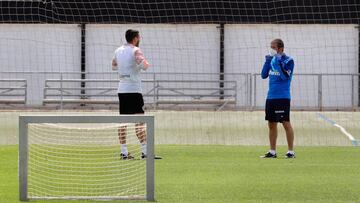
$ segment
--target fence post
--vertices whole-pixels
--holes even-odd
[[[249,73],[247,74],[248,82],[248,108],[251,109],[252,103],[252,77],[251,73]]]
[[[27,78],[25,81],[25,86],[24,84],[25,90],[25,107],[27,103]]]
[[[154,72],[153,74],[153,107],[155,111],[157,106],[156,93],[156,76]]]
[[[221,23],[219,27],[220,31],[220,54],[220,66],[219,73],[220,73],[219,77],[220,81],[219,85],[220,89],[220,99],[224,99],[224,89],[223,91],[224,86],[225,74],[224,76],[225,70],[225,50],[224,46],[225,34],[225,24],[223,23]]]
[[[61,112],[63,109],[63,73],[60,73],[60,98],[61,96],[60,106]]]
[[[355,107],[354,104],[354,93],[355,89],[354,84],[354,75],[351,75],[351,107],[354,108]]]
[[[235,101],[235,110],[238,106],[238,99],[237,101],[238,93],[237,95],[238,91],[238,81],[235,81],[235,95],[234,93]]]
[[[254,84],[253,82],[254,85],[253,91],[254,89],[253,93],[254,91],[254,102],[252,106],[253,111],[256,107],[256,74],[253,74],[254,80]]]
[[[321,74],[317,74],[318,76],[318,107],[321,112],[322,110],[322,76]]]

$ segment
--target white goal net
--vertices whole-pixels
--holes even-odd
[[[20,118],[20,141],[20,188],[22,200],[33,199],[153,199],[153,164],[153,160],[146,159],[153,153],[153,128],[152,117],[146,116],[134,116],[130,117],[118,116],[49,116],[25,116]],[[126,147],[133,158],[125,160],[120,157],[119,129],[126,128]],[[147,157],[142,157],[142,153],[136,133],[140,130],[147,133],[148,151]],[[138,123],[147,123],[140,127],[135,125]]]

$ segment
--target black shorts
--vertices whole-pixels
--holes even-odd
[[[142,94],[138,93],[118,93],[119,103],[119,113],[122,114],[143,114],[144,112],[143,108],[144,104],[143,98]]]
[[[290,99],[268,99],[267,98],[266,103],[265,114],[266,112],[265,120],[267,120],[270,122],[277,122],[290,121]]]

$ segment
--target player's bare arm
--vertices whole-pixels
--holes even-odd
[[[115,58],[113,58],[112,61],[112,70],[115,70],[113,71],[118,70],[118,65]]]
[[[137,66],[141,69],[146,70],[150,67],[150,65],[147,60],[144,56],[141,50],[139,49],[135,51],[135,58]]]

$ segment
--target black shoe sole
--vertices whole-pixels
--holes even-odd
[[[293,159],[297,157],[294,156],[290,157],[286,156],[284,157],[287,159]]]
[[[277,155],[269,156],[264,155],[260,156],[260,158],[277,158]]]
[[[163,158],[161,157],[155,156],[155,157],[153,158],[158,160]],[[141,157],[141,159],[146,159],[146,157]]]

